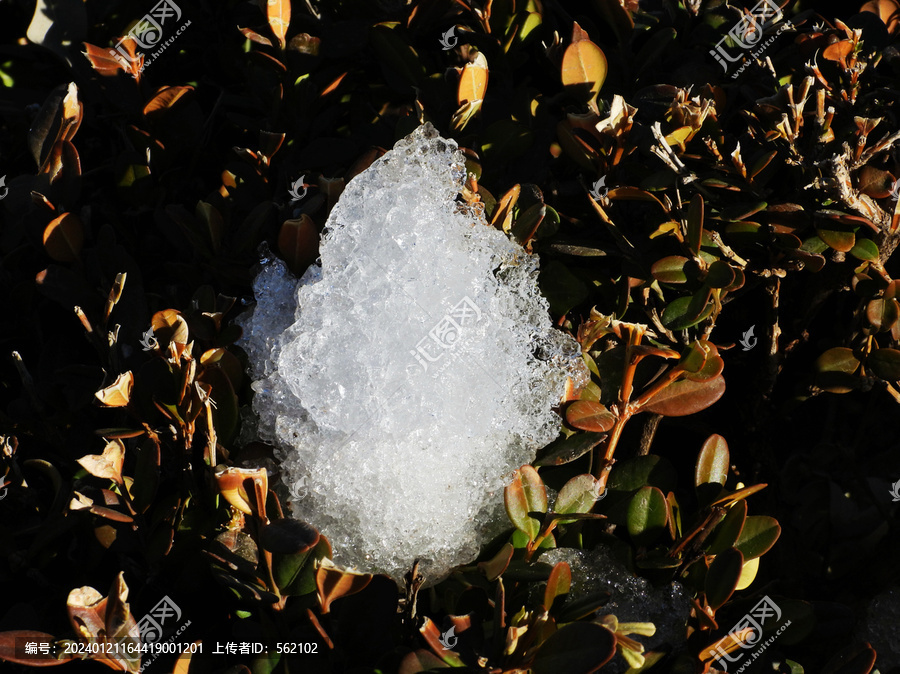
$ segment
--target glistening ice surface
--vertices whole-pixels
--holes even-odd
[[[416,558],[431,582],[476,556],[481,544],[507,526],[501,492],[509,472],[534,458],[536,450],[556,437],[560,422],[551,408],[561,400],[567,375],[583,386],[588,377],[576,341],[551,327],[547,303],[537,288],[538,260],[485,222],[481,213],[456,201],[465,180],[464,158],[453,141],[443,139],[427,124],[403,140],[349,183],[328,219],[321,247],[321,267],[312,267],[299,282],[277,261],[267,262],[254,283],[257,307],[244,321],[244,346],[250,357],[260,437],[278,446],[284,481],[293,492],[293,515],[316,526],[333,542],[336,562],[401,578]]]

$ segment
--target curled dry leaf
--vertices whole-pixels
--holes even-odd
[[[337,599],[360,592],[370,583],[373,577],[371,574],[362,574],[342,569],[333,564],[329,558],[322,559],[316,572],[316,585],[323,614],[328,613],[332,602]]]
[[[151,320],[151,326],[153,330],[153,335],[159,343],[160,347],[164,349],[167,344],[173,343],[182,348],[186,345],[189,337],[189,332],[187,323],[178,310],[168,309],[154,314]]]
[[[248,468],[226,467],[216,472],[216,478],[221,494],[229,504],[246,514],[261,514],[264,518],[265,512],[265,504],[268,487],[267,472],[265,468],[252,469]],[[247,480],[251,481],[254,498],[249,497],[246,485]]]
[[[119,376],[113,384],[95,393],[95,397],[104,405],[110,407],[123,407],[128,405],[130,398],[134,382],[134,377],[131,371],[127,371]]]
[[[96,477],[113,480],[118,484],[123,484],[121,473],[124,459],[125,446],[118,438],[108,443],[101,455],[87,455],[78,459],[78,463],[92,475]]]

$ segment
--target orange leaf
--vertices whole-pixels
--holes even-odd
[[[853,48],[853,44],[848,40],[844,40],[830,45],[824,50],[822,55],[825,59],[845,63],[845,59],[851,52]]]
[[[170,108],[181,98],[186,94],[194,90],[193,86],[162,86],[156,93],[150,101],[144,106],[143,113],[145,116],[152,117],[153,113]]]
[[[88,43],[84,43],[86,51],[82,52],[88,59],[95,70],[103,76],[110,76],[115,75],[120,71],[125,71],[125,66],[121,60],[116,59],[113,55],[117,53],[115,50],[98,47]]]
[[[566,420],[573,427],[583,430],[595,432],[604,432],[612,429],[616,421],[616,417],[603,405],[597,402],[580,400],[571,404],[566,411]]]
[[[329,612],[331,604],[334,600],[360,592],[371,582],[373,576],[369,574],[361,574],[343,570],[334,565],[329,559],[323,558],[316,572],[316,584],[321,605],[321,611],[324,615]]]
[[[602,50],[595,44],[589,40],[582,40],[569,45],[564,54],[562,64],[561,75],[563,84],[566,88],[571,89],[576,96],[594,101],[606,78],[608,70],[607,60]]]
[[[150,321],[154,336],[162,347],[169,343],[175,343],[176,345],[183,346],[187,343],[189,335],[188,326],[185,320],[177,310],[170,309],[156,312]]]
[[[265,468],[251,469],[247,468],[227,467],[217,472],[215,476],[219,487],[220,492],[229,504],[246,514],[259,514],[265,518],[265,503],[268,490],[267,473]],[[251,500],[245,485],[247,480],[252,481],[254,496]]]
[[[320,96],[325,96],[333,92],[338,87],[349,71],[343,73],[323,89]]]
[[[267,0],[266,11],[268,22],[271,30],[278,41],[281,49],[284,49],[287,44],[285,39],[289,25],[291,16],[291,4],[290,0]]]
[[[473,102],[484,99],[486,89],[488,80],[488,66],[487,61],[483,54],[478,53],[473,62],[466,64],[462,71],[458,87],[458,105],[462,106],[466,103]]]
[[[134,375],[129,371],[120,375],[113,384],[95,393],[95,395],[102,404],[108,407],[124,407],[128,405],[134,381]]]
[[[78,217],[71,213],[64,213],[51,221],[44,230],[43,237],[43,243],[48,255],[53,259],[62,262],[69,262],[78,258],[83,245],[84,232],[82,223]]]
[[[78,463],[92,475],[99,478],[110,479],[119,484],[123,483],[121,472],[124,460],[125,447],[121,440],[116,439],[108,443],[101,455],[87,455],[78,459]]]

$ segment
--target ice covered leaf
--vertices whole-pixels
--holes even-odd
[[[455,144],[425,124],[349,182],[325,224],[319,251],[322,266],[312,265],[298,282],[280,261],[266,261],[254,284],[257,306],[242,322],[254,386],[259,436],[277,445],[283,480],[292,492],[293,516],[312,525],[332,542],[337,562],[391,575],[400,580],[416,558],[431,582],[475,557],[481,545],[508,526],[502,493],[514,469],[533,461],[536,451],[557,437],[560,419],[552,410],[565,393],[567,376],[581,389],[589,379],[576,341],[552,327],[547,304],[537,287],[538,259],[485,221],[482,210],[458,201],[465,179],[465,159]]]

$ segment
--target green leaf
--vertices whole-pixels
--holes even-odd
[[[550,445],[547,449],[534,464],[536,467],[565,464],[580,458],[607,437],[606,433],[585,432],[575,434],[570,437]]]
[[[694,326],[706,318],[710,315],[714,307],[713,303],[708,303],[698,314],[692,304],[693,297],[691,296],[677,298],[668,304],[663,311],[661,318],[663,325],[670,330],[682,330]]]
[[[708,554],[716,555],[734,546],[740,535],[747,517],[748,506],[745,500],[740,500],[728,509],[727,513],[712,534],[710,544],[707,550]]]
[[[627,517],[627,525],[629,534],[636,545],[640,547],[645,547],[653,542],[662,532],[666,526],[668,511],[664,494],[657,487],[645,486],[635,494],[630,504]]]
[[[481,141],[481,155],[485,165],[507,162],[526,153],[534,141],[534,133],[526,126],[508,119],[502,119],[493,123],[480,135]]]
[[[712,489],[705,489],[704,491],[713,492],[711,500],[719,493],[727,480],[730,464],[730,455],[727,443],[721,435],[713,434],[705,441],[695,464],[695,486],[700,494],[702,487],[712,486]]]
[[[556,619],[558,624],[573,622],[581,619],[593,613],[608,602],[610,597],[610,593],[606,591],[598,591],[572,599],[565,604]]]
[[[556,260],[551,260],[546,266],[542,265],[539,280],[540,289],[549,302],[553,314],[559,316],[566,314],[574,307],[587,299],[588,293],[587,287],[580,279],[570,272],[567,266]]]
[[[829,220],[825,223],[816,225],[817,233],[822,240],[832,248],[840,252],[848,252],[852,250],[855,244],[855,235],[853,230],[848,226],[843,226],[833,221]]]
[[[748,516],[746,520],[742,531],[734,547],[742,552],[746,561],[764,555],[775,543],[781,534],[781,528],[777,520],[769,516]]]
[[[726,262],[720,260],[713,263],[709,268],[705,282],[709,287],[716,288],[726,288],[733,284],[736,278],[735,270]]]
[[[894,381],[900,380],[900,350],[888,348],[882,348],[874,351],[869,355],[866,361],[866,367],[883,380]]]
[[[273,553],[272,559],[273,577],[282,595],[304,595],[315,591],[315,562],[330,554],[330,546],[326,540],[321,538],[316,530],[307,524],[296,520],[286,519],[274,521],[263,530],[260,541],[264,548]]]
[[[847,374],[851,374],[855,372],[859,366],[860,362],[853,354],[851,349],[843,347],[836,347],[826,350],[816,361],[816,369],[820,372],[842,372]]]
[[[560,514],[585,513],[589,512],[600,495],[600,486],[599,481],[589,474],[583,474],[575,477],[568,481],[561,489],[554,505],[554,512]],[[559,524],[566,524],[575,521],[567,519],[559,519]]]
[[[866,313],[867,319],[875,330],[879,332],[885,332],[890,331],[900,318],[900,305],[896,299],[891,298],[889,299],[876,299],[869,302],[867,306]]]
[[[865,261],[874,261],[879,259],[880,253],[877,244],[870,239],[857,239],[853,247],[849,252],[852,255],[858,259]]]
[[[685,269],[685,265],[691,261],[686,257],[674,255],[662,258],[656,261],[651,267],[651,274],[657,280],[663,283],[677,284],[686,283],[688,279]]]
[[[704,586],[708,602],[713,610],[717,610],[726,603],[734,592],[741,574],[744,561],[742,553],[733,547],[716,556],[707,572]]]
[[[370,33],[370,40],[379,57],[378,61],[386,71],[397,74],[406,84],[420,86],[426,75],[422,60],[409,43],[408,39],[404,36],[402,26],[397,22],[385,22],[372,26]]]
[[[704,198],[698,191],[692,198],[689,207],[687,221],[687,233],[686,242],[693,254],[696,255],[699,253],[703,231],[704,221]]]
[[[616,639],[612,632],[601,625],[593,623],[572,623],[555,632],[542,644],[535,657],[531,670],[533,674],[589,674],[595,672],[612,659],[616,652]]]
[[[619,460],[612,469],[606,487],[611,491],[631,492],[648,485],[654,486],[665,492],[669,492],[675,488],[677,481],[675,470],[671,463],[668,459],[652,454]]]
[[[528,537],[529,541],[534,540],[540,530],[540,522],[528,514],[532,512],[545,512],[547,508],[547,500],[546,491],[540,478],[533,467],[527,465],[515,471],[511,483],[505,488],[504,497],[507,514],[514,525]]]
[[[725,381],[721,374],[706,382],[699,382],[688,379],[676,381],[666,387],[652,398],[641,410],[657,413],[666,416],[684,416],[696,413],[714,404],[723,394],[725,390]]]

